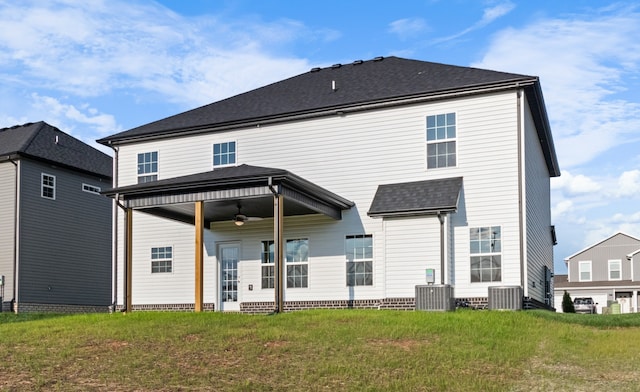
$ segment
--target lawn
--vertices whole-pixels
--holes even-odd
[[[558,314],[542,311],[510,312],[480,311],[428,312],[339,310],[317,310],[266,316],[236,314],[136,312],[128,314],[49,315],[28,315],[0,314],[0,390],[17,391],[210,391],[391,391],[636,391],[640,377],[640,315],[590,315]]]

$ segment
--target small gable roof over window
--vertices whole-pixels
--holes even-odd
[[[390,217],[435,214],[439,212],[449,212],[456,211],[462,184],[462,177],[403,183],[380,185],[377,190],[370,208],[368,215],[372,217]]]

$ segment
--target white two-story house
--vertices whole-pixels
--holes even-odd
[[[560,174],[540,83],[536,77],[391,57],[380,58],[319,68],[239,95],[101,139],[100,143],[115,149],[115,188],[105,193],[117,201],[117,245],[114,255],[115,306],[120,309],[181,309],[264,312],[321,307],[415,308],[416,287],[429,283],[449,287],[456,298],[486,305],[493,287],[518,287],[523,307],[553,307],[552,271],[555,237],[550,216],[550,178]]]

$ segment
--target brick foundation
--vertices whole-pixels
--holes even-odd
[[[184,303],[182,304],[136,304],[132,305],[132,311],[167,311],[178,312],[195,311],[195,304],[191,303]],[[203,303],[203,311],[214,311],[216,306],[212,303]],[[121,313],[124,309],[124,305],[118,305],[114,310]]]
[[[21,302],[19,303],[15,303],[13,307],[13,312],[18,313],[61,313],[65,314],[78,313],[105,313],[109,311],[109,306],[91,305],[54,304],[28,303]],[[8,311],[11,311],[11,304],[9,303]],[[3,312],[5,309],[5,304],[3,304]]]
[[[464,301],[468,303],[470,308],[477,309],[487,309],[488,307],[488,297],[471,297],[467,298],[457,298],[457,300]]]
[[[290,311],[316,309],[384,309],[415,310],[415,302],[414,298],[387,298],[385,299],[355,300],[336,300],[302,301],[288,301],[284,303],[284,311]],[[242,313],[259,314],[264,314],[273,312],[275,308],[275,302],[245,302],[240,304],[240,309]]]

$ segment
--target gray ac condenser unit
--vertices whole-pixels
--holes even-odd
[[[523,289],[519,286],[496,286],[488,288],[488,308],[494,310],[521,310],[523,306]]]
[[[450,285],[417,285],[415,288],[415,298],[416,310],[437,311],[450,311],[455,310],[455,305],[454,288]]]

